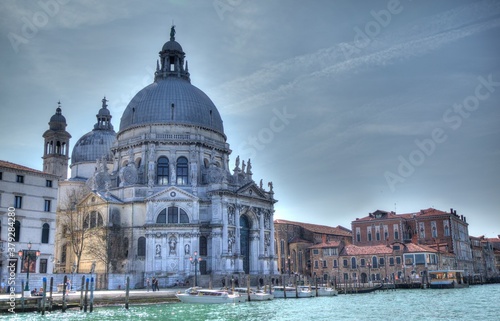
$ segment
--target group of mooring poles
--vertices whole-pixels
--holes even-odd
[[[93,313],[94,299],[94,278],[86,278],[82,276],[80,300],[80,311]],[[44,315],[46,310],[51,311],[53,310],[53,277],[50,278],[49,292],[49,296],[47,299],[47,278],[43,277],[42,296],[38,303],[38,309],[41,314]],[[64,277],[62,300],[62,304],[61,308],[62,312],[66,311],[68,306],[67,285],[68,280],[66,275]],[[128,276],[126,282],[125,308],[129,310],[130,279]],[[26,306],[25,301],[24,292],[23,290],[21,298],[22,311],[24,312]],[[22,281],[22,289],[24,289],[24,281]]]

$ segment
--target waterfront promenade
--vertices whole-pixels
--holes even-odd
[[[179,302],[175,295],[179,291],[185,290],[185,288],[169,288],[153,292],[152,290],[140,289],[129,290],[129,304],[146,304],[170,302]],[[106,305],[125,305],[126,299],[126,294],[125,290],[95,290],[93,294],[94,298],[94,307]],[[81,297],[81,291],[73,291],[66,296],[66,300],[68,307],[73,308],[80,305]],[[0,294],[0,313],[6,313],[11,306],[12,297],[8,294]],[[38,306],[38,301],[43,298],[40,296],[33,296],[31,297],[25,297],[25,310],[32,310]],[[62,293],[58,292],[53,292],[52,296],[54,309],[60,309],[62,302]],[[15,310],[20,312],[22,309],[21,294],[15,294]],[[90,290],[87,295],[87,301],[90,305]],[[48,292],[46,298],[47,302],[46,306],[48,306],[49,296]]]

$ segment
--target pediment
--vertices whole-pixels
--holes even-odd
[[[193,194],[189,193],[184,190],[174,186],[171,186],[161,191],[146,198],[147,201],[157,202],[170,201],[174,201],[195,202],[199,200],[199,198]]]
[[[249,197],[263,199],[268,199],[267,195],[265,194],[263,190],[258,187],[255,183],[252,182],[243,186],[235,192],[239,195]]]

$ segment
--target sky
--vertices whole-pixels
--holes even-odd
[[[34,0],[0,1],[0,159],[42,169],[43,135],[59,101],[71,135],[70,146],[93,128],[103,95],[107,97],[114,127],[118,131],[120,118],[129,101],[138,91],[152,82],[159,50],[169,38],[171,24],[176,26],[176,39],[185,51],[192,83],[210,97],[220,112],[231,149],[230,168],[238,155],[244,160],[251,158],[254,181],[273,182],[276,202],[275,218],[333,226],[351,227],[351,222],[379,209],[399,213],[411,213],[432,207],[466,216],[470,235],[496,237],[500,232],[500,1],[325,0],[309,1],[220,0],[166,1],[111,0],[107,1]]]

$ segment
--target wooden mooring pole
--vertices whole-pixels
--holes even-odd
[[[81,288],[80,303],[80,310],[83,310],[83,298],[84,292],[85,278],[86,277],[82,276]]]
[[[42,285],[43,284],[42,288],[43,290],[41,302],[41,314],[43,315],[45,314],[46,296],[47,280],[44,276]]]
[[[94,312],[93,311],[94,292],[94,279],[95,278],[91,277],[90,290],[90,313]]]
[[[88,277],[85,282],[85,289],[84,306],[84,312],[87,312],[88,300],[89,281]]]
[[[66,294],[67,288],[66,290],[67,280],[67,276],[65,275],[63,280],[64,282],[63,287],[62,304],[62,312],[65,312],[66,310]]]
[[[126,292],[125,303],[125,307],[128,311],[129,307],[129,293],[130,281],[130,277],[127,276],[126,283]]]
[[[53,295],[52,297],[53,291],[53,277],[50,278],[50,279],[49,302],[49,311],[52,311],[53,303]]]

